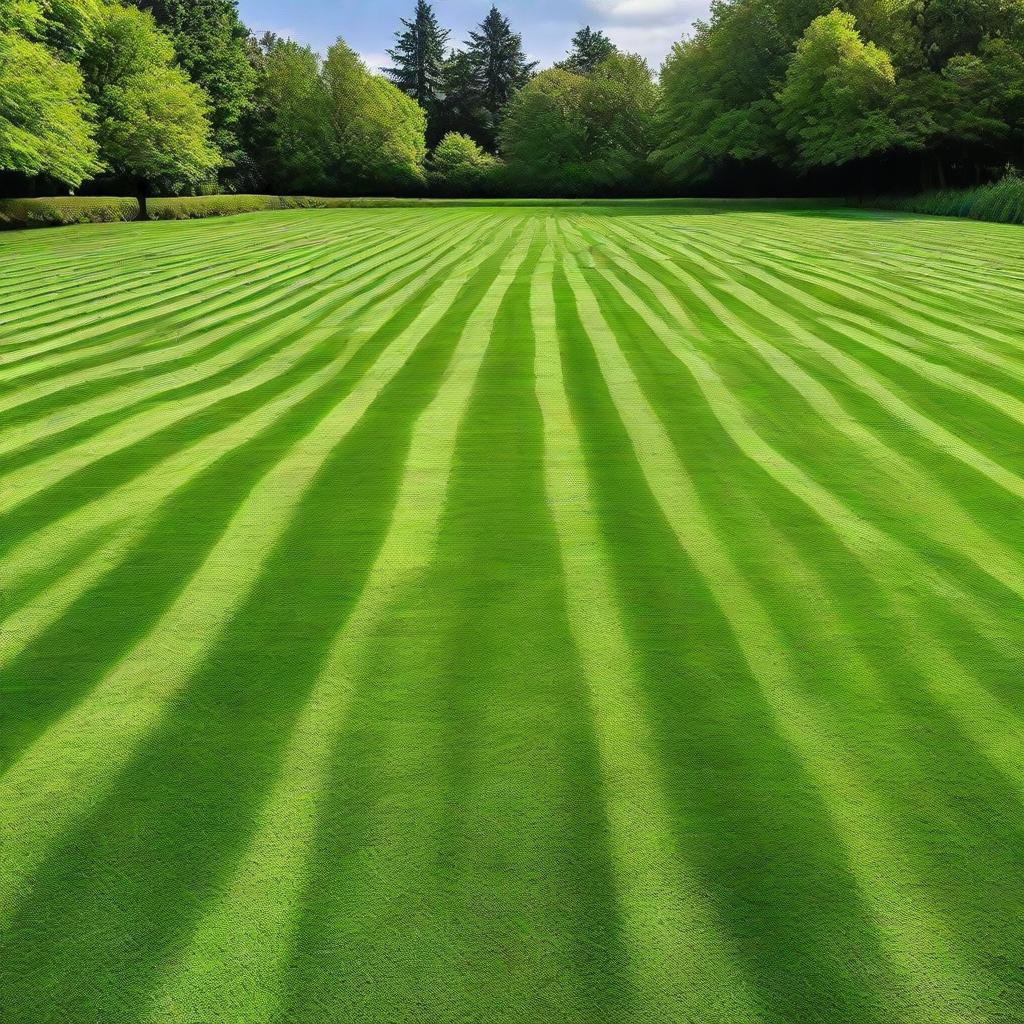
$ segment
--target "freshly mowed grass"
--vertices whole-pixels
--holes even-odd
[[[1024,235],[1012,227],[815,208],[648,204],[293,211],[211,221],[93,225],[0,238],[0,1020],[7,1024],[277,1022],[1009,1022],[1024,1019],[1024,653]]]

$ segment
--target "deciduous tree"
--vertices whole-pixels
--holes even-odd
[[[142,217],[146,217],[146,197],[154,186],[173,190],[209,180],[222,160],[211,140],[207,97],[175,63],[172,41],[157,28],[151,15],[134,8],[112,5],[104,9],[92,39],[83,53],[82,63],[91,97],[97,111],[97,138],[103,160],[118,174],[136,182]]]

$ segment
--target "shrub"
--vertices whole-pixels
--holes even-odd
[[[440,141],[431,155],[429,167],[429,182],[433,189],[444,195],[478,195],[483,190],[484,180],[496,165],[495,159],[484,151],[470,136],[456,132],[449,132]]]
[[[64,225],[135,220],[138,216],[138,202],[133,198],[111,197],[73,197],[33,198],[0,200],[0,227],[11,228]]]

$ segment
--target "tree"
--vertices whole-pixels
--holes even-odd
[[[151,15],[137,9],[111,5],[104,10],[93,37],[83,52],[82,63],[90,96],[97,110],[97,139],[103,159],[116,173],[136,182],[141,217],[146,218],[146,197],[154,186],[170,190],[208,180],[222,160],[211,140],[207,98],[200,88],[190,81],[184,71],[174,65],[174,50],[170,39],[158,30]]]
[[[490,149],[496,144],[501,112],[513,95],[529,81],[537,64],[528,62],[523,49],[521,36],[513,32],[509,21],[493,5],[477,31],[471,31],[466,46],[470,64],[476,77],[479,105],[484,114],[481,141]]]
[[[250,105],[255,84],[255,73],[247,51],[248,30],[238,17],[237,0],[134,0],[137,6],[152,13],[158,25],[170,35],[179,64],[193,81],[203,89],[210,101],[210,117],[214,141],[231,165],[240,158],[239,126]]]
[[[649,177],[648,163],[654,140],[654,124],[659,94],[646,61],[637,55],[615,52],[593,68],[583,91],[583,114],[586,131],[584,150],[588,178],[596,188],[615,190],[630,186],[636,188],[638,182]]]
[[[37,35],[28,34],[30,38],[36,38],[64,60],[75,63],[79,60],[85,46],[90,39],[103,8],[102,0],[41,0],[38,8],[40,16],[37,28]],[[24,0],[15,0],[14,6],[29,6]]]
[[[865,43],[859,35],[853,15],[836,10],[812,21],[797,46],[786,74],[784,86],[778,95],[778,124],[797,147],[799,167],[838,165],[898,146],[903,140],[891,111],[895,94],[895,72],[889,55],[870,41]]]
[[[260,179],[276,191],[319,194],[328,191],[332,186],[331,157],[327,143],[330,133],[330,116],[328,96],[321,76],[320,59],[310,47],[266,33],[259,42],[260,55],[253,59],[259,75],[253,112],[246,124],[246,139],[261,170]]]
[[[714,0],[709,21],[697,23],[691,37],[675,45],[667,57],[661,75],[663,98],[660,109],[659,144],[654,160],[669,176],[688,181],[707,181],[730,165],[760,161],[786,162],[788,150],[776,124],[774,94],[782,83],[793,47],[811,20],[835,6],[832,0]]]
[[[450,133],[464,134],[478,140],[486,138],[488,129],[488,112],[483,108],[476,69],[470,56],[466,51],[452,50],[442,66],[438,100],[429,127],[435,138],[428,137],[428,141],[435,141]]]
[[[335,177],[343,191],[385,189],[414,190],[423,184],[422,165],[426,151],[425,137],[426,123],[423,108],[382,76],[372,75],[354,52],[340,38],[329,50],[322,72],[331,128],[330,149]]]
[[[46,175],[74,188],[102,168],[90,121],[92,110],[86,98],[81,73],[72,65],[59,59],[40,43],[31,41],[12,31],[0,31],[0,170],[12,171],[28,176]],[[31,20],[20,23],[29,30],[35,24]],[[7,24],[16,24],[12,17]]]
[[[502,146],[513,179],[546,192],[581,194],[635,190],[638,180],[649,176],[648,159],[652,146],[652,126],[659,96],[645,60],[634,55],[615,54],[595,67],[589,78],[557,67],[539,74],[512,99],[502,126]]]
[[[582,75],[590,75],[597,66],[618,52],[617,47],[602,30],[593,30],[589,25],[575,32],[572,41],[572,46],[566,59],[556,64],[558,68]]]
[[[432,123],[436,116],[438,99],[442,86],[442,70],[445,59],[445,52],[450,32],[441,28],[430,4],[424,0],[418,0],[411,20],[402,19],[402,28],[396,34],[396,45],[387,51],[394,65],[384,70],[386,77],[405,94],[413,99],[427,112],[428,120]]]

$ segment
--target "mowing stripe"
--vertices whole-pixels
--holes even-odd
[[[822,316],[820,323],[910,368],[922,378],[951,390],[962,391],[982,400],[1011,419],[1024,424],[1024,404],[1004,391],[907,349],[919,348],[945,358],[953,355],[965,357],[967,365],[979,362],[989,364],[1019,381],[1024,381],[1024,365],[973,345],[964,339],[967,323],[958,323],[943,330],[909,315],[900,307],[900,322],[918,332],[913,334],[887,327],[881,317],[893,316],[891,303],[887,309],[881,301],[867,304],[863,293],[843,288],[843,294],[857,298],[875,313],[875,319],[853,313],[836,304],[813,297],[807,290],[787,283],[786,278],[791,277],[812,283],[827,282],[824,286],[836,291],[843,287],[832,279],[802,271],[783,270],[768,255],[759,260],[746,255],[741,272],[794,301],[797,305]],[[711,258],[723,259],[719,249],[710,240],[704,244],[692,242],[693,248]],[[940,339],[946,343],[930,350],[919,341],[920,337]],[[875,336],[877,333],[894,340],[887,342]],[[736,267],[734,259],[726,259],[727,266]]]
[[[830,424],[836,426],[880,466],[887,469],[895,484],[907,492],[903,499],[913,503],[916,512],[941,541],[971,560],[1017,595],[1024,593],[1024,570],[1018,557],[979,528],[948,492],[905,457],[883,443],[839,404],[827,387],[778,347],[759,336],[726,308],[695,276],[675,265],[667,265],[666,272],[681,282],[729,331],[756,351],[768,366],[794,386],[795,391]],[[615,246],[630,274],[651,288],[668,311],[684,327],[692,322],[680,303],[664,286],[625,255],[625,249]],[[771,309],[792,336],[804,340],[813,336],[781,310]],[[1016,475],[995,466],[995,472],[1006,476],[1008,489],[1015,494],[1024,484]],[[680,336],[662,324],[661,329],[671,350],[680,349]],[[956,448],[970,447],[928,419],[935,431],[948,436]],[[815,349],[828,348],[840,363],[848,358],[815,339]],[[632,247],[656,257],[657,251],[648,249],[629,235]],[[874,390],[888,395],[894,403],[907,405],[879,383]],[[853,380],[855,370],[847,375]],[[984,462],[985,456],[974,454]]]
[[[49,333],[36,331],[37,337],[23,337],[14,341],[0,359],[0,366],[19,366],[20,372],[26,372],[23,364],[28,363],[28,373],[37,365],[61,365],[55,355],[63,358],[89,351],[117,350],[131,344],[141,325],[159,330],[172,310],[189,310],[191,303],[189,296],[197,291],[190,281],[185,281],[180,288],[186,292],[186,298],[171,307],[157,300],[143,304],[117,302],[106,310],[96,312],[95,303],[86,302],[82,305],[94,315],[84,325],[79,318],[68,317],[76,326],[72,329],[59,321]],[[268,258],[260,270],[247,276],[256,283],[289,273],[289,268],[314,263],[320,255],[319,249],[303,253],[301,249],[284,248],[280,255]],[[220,282],[220,274],[210,274],[208,254],[195,274],[201,290],[215,297],[224,295],[229,304],[237,300],[238,277],[246,265],[241,260],[237,270],[225,275],[228,279],[227,286],[215,288]],[[127,318],[119,313],[122,305],[132,309],[134,314]],[[147,271],[136,267],[136,276],[147,279]],[[326,237],[322,248],[326,248],[329,241]],[[354,240],[361,238],[364,233],[360,232]],[[141,315],[155,310],[154,315]],[[11,375],[5,370],[4,379]]]
[[[151,1018],[155,1021],[216,1019],[252,1022],[279,1020],[285,962],[292,947],[296,911],[321,804],[328,781],[327,770],[345,725],[353,681],[363,677],[387,610],[423,571],[432,556],[448,487],[457,433],[486,353],[497,311],[530,246],[533,232],[526,228],[504,262],[494,283],[466,322],[447,375],[435,397],[417,421],[391,524],[358,602],[339,635],[292,732],[279,776],[265,803],[256,835],[227,887],[225,895],[201,921],[177,967],[152,998]],[[210,985],[210,964],[223,971],[225,949],[229,947],[232,966],[222,983]]]
[[[938,292],[941,306],[925,304],[914,297],[924,291],[918,287],[914,295],[889,275],[884,288],[879,285],[877,277],[870,277],[859,271],[858,265],[854,260],[842,261],[842,279],[857,282],[857,289],[843,284],[839,277],[792,264],[792,260],[800,259],[805,251],[796,247],[793,239],[762,236],[761,242],[772,241],[772,248],[748,243],[744,253],[759,264],[790,277],[821,286],[872,312],[876,319],[869,319],[849,309],[839,308],[837,314],[854,322],[878,328],[886,320],[912,327],[919,334],[901,336],[910,345],[946,354],[962,354],[1000,369],[1019,380],[1024,378],[1024,368],[1020,361],[969,339],[971,334],[1019,355],[1020,343],[1012,334],[989,327],[979,321],[978,315],[991,309],[992,295],[972,300],[958,292],[956,305],[950,305],[948,292]],[[901,265],[906,256],[900,253],[901,263],[884,263],[880,270],[898,273],[906,269]],[[781,252],[788,252],[793,259],[781,265],[778,257]],[[897,317],[892,301],[894,294],[900,298]],[[714,239],[702,239],[712,250],[716,249]],[[974,312],[973,316],[964,317],[965,309]],[[756,260],[756,253],[762,253],[762,260]]]
[[[344,367],[355,351],[389,319],[397,308],[425,287],[424,279],[417,274],[405,287],[396,289],[394,276],[390,275],[366,292],[355,286],[339,295],[330,291],[318,302],[277,324],[299,336],[301,347],[289,358],[273,360],[240,378],[215,390],[166,407],[148,408],[106,428],[98,434],[7,475],[5,492],[0,495],[0,517],[26,502],[40,491],[52,489],[61,481],[84,469],[208,408],[217,399],[252,391],[261,383],[278,378],[315,346],[335,340],[340,330],[328,322],[329,317],[341,317],[347,339],[337,358],[314,376],[321,380]],[[435,280],[471,249],[479,234],[475,233],[441,262],[426,256],[432,266],[429,281]]]
[[[786,329],[793,338],[838,369],[856,388],[870,397],[889,414],[912,429],[937,448],[997,484],[1015,498],[1024,498],[1024,479],[979,451],[966,441],[915,408],[900,396],[863,363],[826,342],[807,329],[794,317],[775,306],[772,312],[777,324]],[[737,281],[730,280],[722,286],[754,309],[763,305],[763,298]],[[684,271],[678,270],[681,280],[687,276]],[[677,268],[669,266],[670,272],[675,273]],[[633,235],[633,244],[637,245],[637,238]]]
[[[687,1005],[710,1007],[703,1019],[727,1021],[754,1020],[759,1017],[711,907],[707,906],[673,838],[672,815],[666,805],[633,654],[623,628],[593,510],[580,443],[565,393],[555,326],[552,271],[553,252],[549,246],[534,275],[530,300],[536,348],[535,361],[536,390],[544,418],[546,488],[560,543],[569,617],[591,695],[594,725],[602,767],[604,797],[615,877],[631,955],[636,1015],[660,1019],[679,1018]]]
[[[917,990],[917,1018],[931,1022],[953,1009],[969,1014],[979,989],[985,989],[987,979],[925,900],[914,897],[916,878],[894,879],[893,872],[907,861],[898,848],[895,831],[878,806],[867,802],[864,787],[848,766],[849,756],[830,737],[830,730],[820,721],[793,685],[794,673],[768,612],[738,570],[701,503],[694,484],[635,379],[572,254],[563,247],[565,275],[590,336],[610,392],[650,488],[680,542],[710,590],[774,718],[777,727],[816,784],[838,834],[843,838],[851,869],[872,911],[879,937],[894,963]]]
[[[302,328],[305,322],[312,328],[322,319],[319,309],[332,316],[342,300],[367,288],[367,280],[392,279],[397,271],[425,265],[414,257],[436,244],[436,238],[414,234],[407,244],[378,243],[360,260],[347,259],[342,273],[333,261],[327,274],[317,278],[303,278],[303,294],[284,308],[277,290],[255,308],[243,314],[234,309],[226,321],[204,316],[190,326],[186,334],[198,336],[198,342],[187,345],[184,353],[166,361],[172,367],[186,358],[191,347],[193,358],[182,368],[161,373],[160,366],[149,365],[143,386],[135,378],[118,387],[109,385],[99,397],[72,404],[47,404],[36,416],[45,415],[47,420],[31,429],[22,422],[12,428],[13,437],[0,444],[0,454],[36,443],[49,434],[65,430],[111,409],[111,402],[124,393],[135,405],[183,383],[194,385],[245,359],[253,350],[279,355],[281,340],[304,339]],[[108,363],[86,371],[20,391],[7,402],[0,401],[1,412],[56,392],[58,396],[73,384],[92,381],[111,382],[113,364]],[[118,361],[122,370],[138,371],[148,365],[150,357],[133,357]],[[250,316],[265,309],[276,312],[273,321],[257,321],[255,327]],[[271,347],[261,347],[268,337],[274,341]],[[211,347],[215,352],[210,358],[201,358]],[[222,338],[230,347],[213,346]],[[234,322],[244,318],[242,327]],[[284,329],[296,324],[296,330]],[[161,350],[160,361],[167,350]]]
[[[750,424],[740,403],[708,362],[680,340],[680,336],[610,271],[597,269],[631,310],[635,311],[674,356],[687,367],[717,420],[739,449],[834,530],[841,541],[875,579],[895,575],[927,585],[954,608],[973,608],[972,597],[938,574],[934,567],[892,536],[886,534],[856,514],[766,442]],[[920,629],[916,596],[891,603],[909,643],[909,655],[922,661],[924,679],[936,679],[937,695],[1024,800],[1024,769],[1011,752],[1024,750],[1024,726],[1016,715],[989,694],[985,687],[938,650],[933,639]],[[994,574],[1001,577],[1018,598],[1024,597],[1024,575],[997,549]],[[670,310],[676,303],[672,296],[659,289],[659,298]],[[900,595],[900,588],[892,588],[893,595]]]
[[[358,421],[383,387],[398,373],[423,338],[444,316],[465,285],[465,278],[456,275],[440,286],[414,321],[388,347],[350,393],[259,480],[187,586],[151,630],[83,700],[42,735],[0,779],[0,927],[9,918],[49,846],[112,785],[120,769],[129,762],[139,743],[161,720],[168,707],[201,662],[205,651],[257,580],[265,557],[287,526],[293,510],[329,454]],[[504,235],[477,250],[474,261],[477,265],[500,246]],[[161,678],[152,678],[151,665],[167,663]],[[179,649],[182,636],[190,639],[189,651]],[[176,658],[167,662],[166,652],[175,650]]]
[[[23,389],[27,384],[42,386],[55,380],[75,380],[76,375],[95,368],[110,371],[173,361],[177,349],[188,350],[188,341],[203,339],[208,328],[229,324],[280,300],[283,295],[302,296],[312,285],[341,274],[343,280],[360,266],[361,260],[351,264],[353,257],[366,253],[371,257],[383,254],[389,258],[377,262],[383,266],[406,247],[400,246],[395,254],[388,249],[395,244],[392,237],[373,233],[364,239],[361,233],[357,240],[363,243],[343,250],[344,264],[337,260],[338,253],[332,250],[313,259],[286,251],[279,260],[267,261],[258,273],[247,276],[244,295],[239,296],[237,276],[233,287],[212,291],[204,287],[193,290],[181,315],[175,316],[172,311],[162,306],[158,315],[146,318],[137,317],[114,331],[87,332],[84,342],[69,353],[67,344],[55,353],[47,351],[37,358],[31,349],[23,349],[17,362],[0,372],[0,386],[15,382]],[[428,232],[412,232],[413,239],[428,237]],[[197,319],[192,315],[197,309],[201,314]]]
[[[23,543],[0,562],[0,569],[7,587],[7,620],[0,622],[0,669],[8,666],[49,626],[58,621],[75,599],[99,579],[138,543],[161,505],[233,449],[263,433],[303,401],[337,379],[358,349],[351,342],[327,365],[233,423],[171,454],[124,486],[95,498],[27,538]],[[72,572],[67,566],[58,579],[22,608],[17,593],[49,566],[59,564],[81,539],[102,525],[111,526],[121,524],[111,540]],[[430,279],[419,278],[399,290],[387,290],[390,306],[409,303],[417,292],[441,275],[471,249],[477,238],[476,232],[468,234],[464,246],[451,250],[443,261],[435,261]],[[358,330],[368,340],[385,325],[391,314],[383,309]]]

